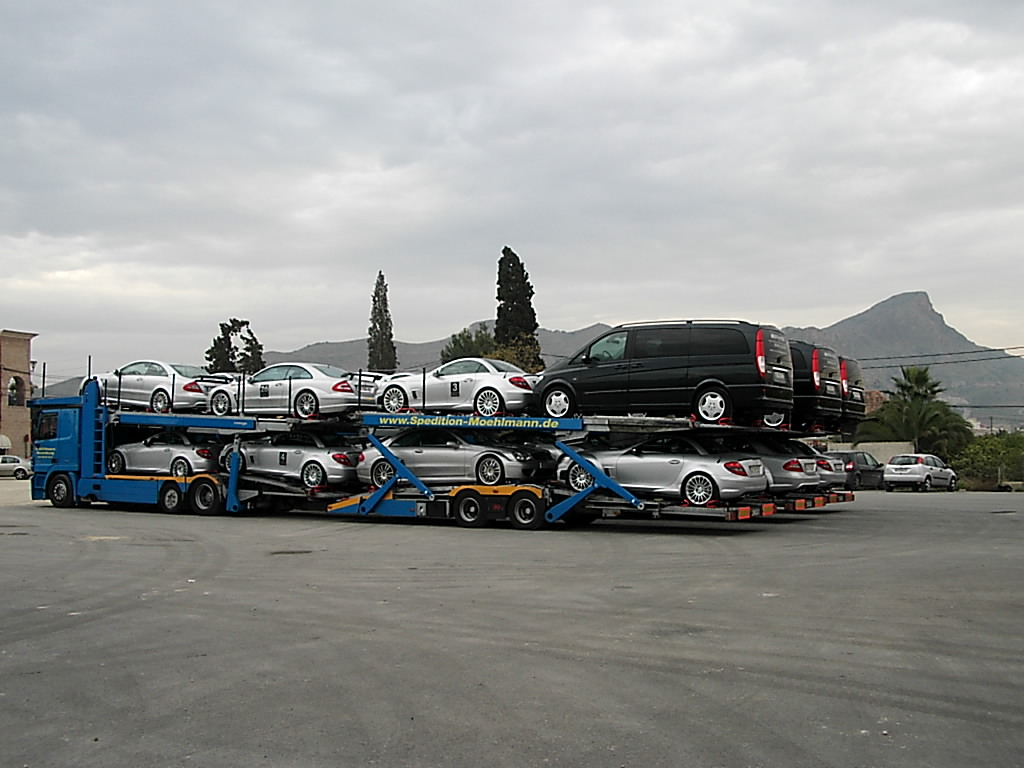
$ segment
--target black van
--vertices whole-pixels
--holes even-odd
[[[865,418],[866,408],[865,392],[863,376],[860,364],[856,359],[840,356],[840,376],[843,402],[842,425],[843,429],[851,429]]]
[[[792,424],[795,429],[808,431],[825,431],[839,428],[842,417],[843,407],[840,358],[832,348],[798,340],[789,342],[793,366],[793,384],[794,398]]]
[[[693,320],[626,324],[611,329],[567,360],[561,361],[544,370],[535,388],[541,413],[555,418],[579,413],[596,414],[636,413],[692,417],[708,423],[745,423],[777,426],[787,420],[793,404],[792,367],[788,339],[775,327],[744,322]]]

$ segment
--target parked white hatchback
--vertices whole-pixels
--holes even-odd
[[[958,480],[955,471],[936,456],[929,454],[900,454],[890,458],[883,469],[883,485],[886,491],[892,491],[899,487],[910,487],[917,491],[927,491],[934,487],[956,491]]]

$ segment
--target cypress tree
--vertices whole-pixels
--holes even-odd
[[[370,321],[368,332],[368,368],[373,371],[388,373],[394,373],[398,364],[393,337],[393,326],[388,304],[387,286],[383,272],[379,270],[373,294]]]
[[[507,354],[505,359],[529,371],[541,370],[544,366],[535,332],[538,324],[532,302],[534,291],[527,272],[517,254],[509,247],[505,245],[498,263],[497,298],[499,302],[494,330],[494,337],[497,347]],[[517,359],[509,359],[510,354]]]

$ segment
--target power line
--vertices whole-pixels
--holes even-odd
[[[859,362],[870,361],[893,360],[904,360],[914,358],[941,357],[945,357],[957,355],[976,355],[989,354],[1002,351],[1007,352],[1011,350],[1023,350],[1024,346],[1011,346],[1000,348],[987,348],[954,352],[927,353],[890,356],[869,357],[859,358]],[[1007,357],[1017,357],[1013,355],[1004,355],[994,359],[1004,359]]]

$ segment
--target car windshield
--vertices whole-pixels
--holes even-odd
[[[208,372],[197,366],[178,364],[171,364],[171,367],[180,375],[194,378],[206,375]]]
[[[325,364],[315,364],[312,367],[329,377],[338,378],[350,378],[352,374],[337,367]]]
[[[500,372],[515,373],[526,373],[522,369],[510,363],[501,360],[487,359],[487,362]]]

